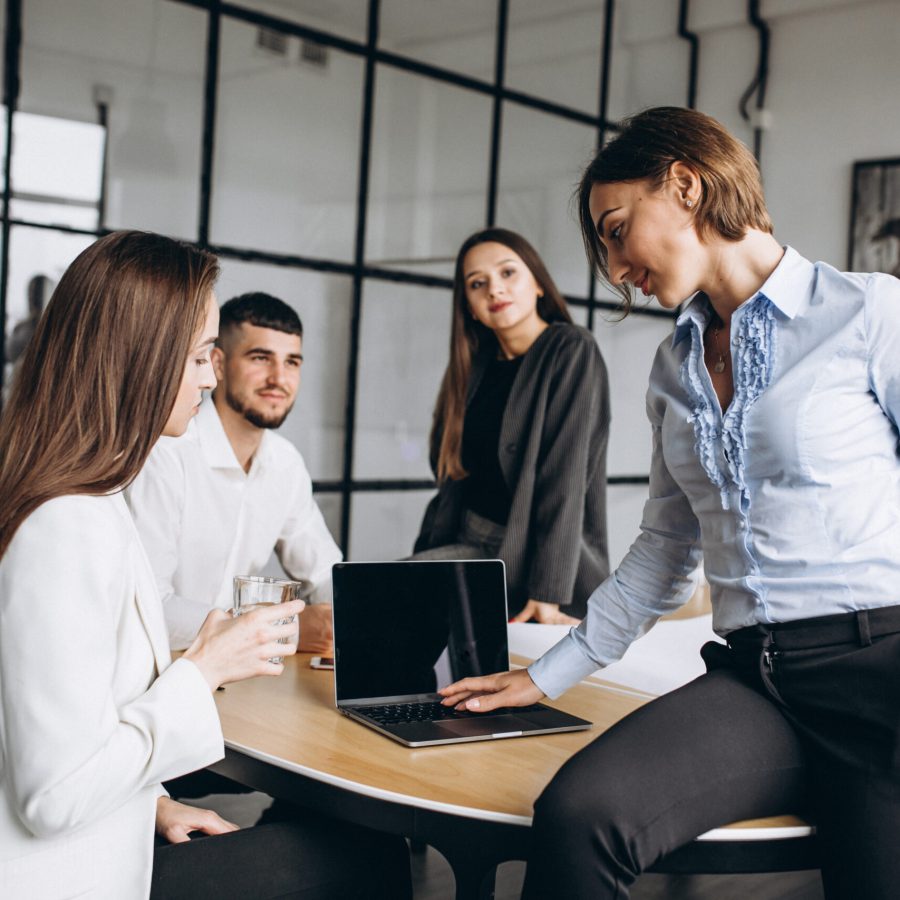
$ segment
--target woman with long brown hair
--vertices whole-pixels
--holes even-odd
[[[697,111],[663,106],[629,119],[586,169],[579,191],[582,230],[591,263],[625,295],[636,289],[673,311],[683,303],[673,335],[660,344],[650,374],[646,408],[653,430],[653,464],[641,532],[617,570],[592,594],[586,619],[528,669],[463,681],[446,689],[447,701],[482,711],[554,697],[596,669],[612,662],[660,616],[686,602],[693,588],[691,573],[702,559],[711,590],[714,629],[724,640],[702,648],[707,673],[636,711],[569,760],[538,799],[524,897],[626,898],[635,878],[663,856],[708,830],[738,820],[802,811],[814,819],[826,898],[888,900],[898,895],[900,828],[900,491],[900,280],[883,273],[846,273],[810,260],[775,240],[754,156],[717,121]]]
[[[588,593],[608,572],[605,490],[605,465],[609,423],[608,388],[604,363],[592,334],[573,324],[566,304],[537,252],[523,237],[507,229],[493,228],[474,233],[461,246],[455,264],[450,356],[435,408],[431,439],[431,459],[440,490],[427,509],[415,550],[417,559],[502,558],[506,565],[510,614],[518,621],[569,623],[583,616]]]
[[[211,763],[223,756],[223,740],[212,692],[226,682],[283,671],[271,658],[296,653],[298,601],[233,618],[221,609],[210,613],[195,642],[172,663],[156,584],[121,492],[137,474],[159,435],[182,435],[199,406],[203,390],[216,386],[209,357],[219,321],[212,288],[219,270],[214,256],[160,235],[123,231],[100,239],[84,251],[65,272],[31,340],[0,424],[0,891],[4,896],[138,898],[154,893],[156,897],[293,896],[300,860],[289,828],[279,837],[279,852],[211,812],[181,805],[166,797],[160,783]],[[177,843],[158,868],[154,863],[153,827],[162,838]],[[222,842],[230,867],[217,866],[213,842]],[[189,831],[221,836],[208,841],[188,841]],[[313,878],[327,884],[313,850]]]

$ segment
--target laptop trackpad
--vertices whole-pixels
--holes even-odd
[[[513,715],[503,715],[501,716],[483,716],[454,720],[447,720],[440,722],[440,728],[462,737],[533,730],[535,725],[521,717]]]

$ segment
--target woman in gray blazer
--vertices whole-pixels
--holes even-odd
[[[510,614],[517,620],[567,624],[583,617],[588,595],[609,572],[606,524],[606,454],[610,417],[606,369],[593,335],[572,323],[566,304],[535,249],[520,234],[494,227],[474,234],[463,243],[456,260],[450,357],[437,400],[431,436],[431,459],[440,489],[427,508],[413,558],[501,558],[506,564]]]

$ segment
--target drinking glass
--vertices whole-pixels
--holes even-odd
[[[304,580],[298,581],[282,580],[266,576],[233,576],[233,616],[239,616],[260,607],[272,606],[295,599],[304,599],[312,592],[312,584]],[[287,624],[293,620],[294,616],[278,620],[275,624]],[[275,663],[283,663],[283,657],[272,657],[269,661]],[[284,638],[278,641],[287,644],[290,639]]]

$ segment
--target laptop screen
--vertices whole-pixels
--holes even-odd
[[[334,603],[335,675],[337,702],[430,693],[460,678],[508,669],[507,616],[504,566],[500,560],[471,560],[463,561],[414,561],[371,563],[337,563],[333,568]]]

